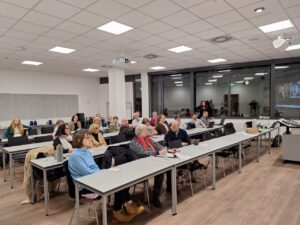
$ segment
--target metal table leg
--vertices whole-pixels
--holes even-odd
[[[45,206],[44,204],[45,215],[48,216],[49,200],[48,182],[47,177],[47,171],[45,170],[43,170],[43,174],[44,186],[44,202]]]
[[[268,146],[269,150],[269,154],[271,154],[271,130],[269,133],[269,141]]]
[[[13,159],[12,154],[9,154],[9,170],[10,176],[11,188],[15,187],[14,186],[14,178],[13,163]]]
[[[107,196],[105,195],[103,196],[102,197],[102,222],[103,220],[102,224],[104,225],[107,225]]]
[[[212,153],[212,157],[211,155],[212,161],[212,190],[215,190],[216,188],[216,166],[215,153]]]
[[[75,205],[76,209],[76,225],[79,225],[80,223],[80,211],[79,196],[79,187],[77,183],[75,182],[74,181],[75,187],[75,195],[76,201]],[[103,199],[102,200],[103,202]],[[104,214],[103,215],[104,217]]]
[[[176,177],[176,170],[177,170],[175,166],[174,166],[171,171],[171,176],[172,180],[171,178],[172,186],[172,216],[177,215],[177,194]]]
[[[260,151],[259,153],[260,150],[259,139],[259,138],[258,136],[257,140],[257,144],[256,155],[257,162],[259,162]]]
[[[30,172],[31,170],[30,178],[30,182],[31,198],[31,203],[35,203],[35,193],[34,182],[33,171],[33,167],[31,163],[30,164]]]
[[[6,182],[6,154],[4,150],[2,148],[2,154],[3,160],[2,158],[3,162],[3,168],[4,178],[4,182]]]
[[[242,161],[242,143],[239,143],[239,173],[241,173]]]

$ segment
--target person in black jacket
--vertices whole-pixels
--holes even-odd
[[[64,150],[63,152],[65,153],[72,152],[73,150],[72,141],[73,139],[71,135],[71,129],[69,125],[67,124],[63,124],[59,126],[56,132],[54,142],[53,140],[53,144],[54,150],[60,144],[61,144]]]

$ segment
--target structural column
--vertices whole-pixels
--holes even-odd
[[[150,117],[149,112],[149,82],[149,78],[147,73],[141,73],[141,83],[142,105],[142,117]]]
[[[113,68],[108,70],[109,84],[109,114],[112,116],[117,116],[121,118],[126,116],[126,103],[125,82],[125,70],[116,68]]]

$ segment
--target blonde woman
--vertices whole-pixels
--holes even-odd
[[[22,125],[21,120],[18,118],[14,118],[11,123],[9,127],[7,128],[6,133],[6,137],[9,138],[23,136],[24,134],[24,128],[29,128],[28,126]]]
[[[92,139],[94,147],[105,146],[106,146],[106,143],[104,138],[101,132],[100,131],[100,125],[98,124],[91,124],[89,128],[89,132],[90,131],[92,135]]]

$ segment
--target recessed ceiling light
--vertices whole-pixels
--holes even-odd
[[[228,61],[226,60],[221,58],[217,58],[217,59],[208,60],[209,63],[216,63]]]
[[[263,7],[259,7],[253,10],[257,13],[260,13],[264,11],[266,9]]]
[[[289,66],[275,66],[275,69],[285,69],[289,68]]]
[[[255,72],[255,76],[263,76],[267,74],[268,73],[261,72],[257,72],[256,74]]]
[[[223,77],[222,73],[221,75],[213,75],[213,78],[222,78]]]
[[[220,70],[217,72],[221,73],[230,72],[232,70],[228,69],[226,70]]]
[[[166,69],[166,67],[160,66],[153,66],[155,67],[150,67],[150,69],[155,70],[159,70]]]
[[[185,46],[180,46],[173,48],[167,50],[177,53],[180,53],[192,50],[192,48]]]
[[[292,45],[287,48],[286,51],[288,51],[300,49],[300,44],[296,45]]]
[[[77,50],[68,48],[63,47],[57,46],[51,49],[48,50],[50,51],[64,54],[68,54],[73,52]]]
[[[133,29],[133,27],[128,26],[124,24],[116,22],[117,21],[111,21],[97,28],[97,29],[110,33],[117,35],[124,33]]]
[[[255,78],[251,77],[245,77],[244,80],[253,80]]]
[[[83,69],[82,71],[87,72],[97,72],[100,70],[91,68],[85,68],[87,69]]]
[[[181,74],[173,74],[169,76],[173,77],[179,77],[183,75]]]
[[[286,20],[282,21],[266,25],[262,26],[259,27],[259,29],[265,33],[268,33],[276,31],[285,29],[289,28],[294,27],[294,26],[290,20]]]
[[[177,87],[182,87],[184,85],[182,84],[176,84]]]
[[[131,61],[131,64],[136,64],[138,62],[134,61]]]
[[[237,81],[234,83],[240,84],[244,83],[244,81]]]
[[[208,80],[208,82],[217,82],[217,79],[210,79],[212,80]]]
[[[213,85],[213,83],[205,83],[205,85]]]
[[[176,81],[173,83],[178,84],[182,84],[184,82],[182,81]]]
[[[42,62],[34,61],[23,61],[22,64],[29,65],[40,66],[38,65],[44,64]]]

